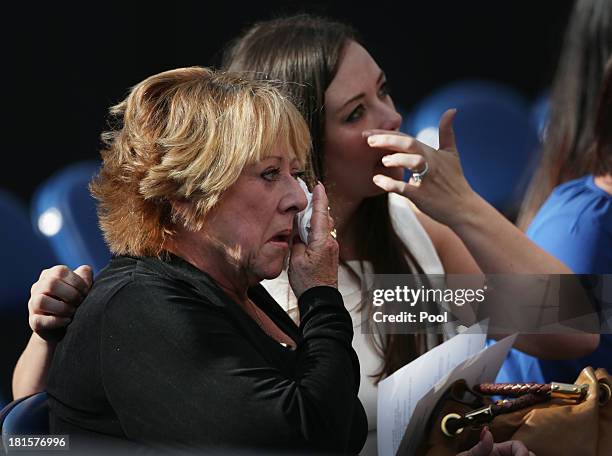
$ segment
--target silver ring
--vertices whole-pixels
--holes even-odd
[[[420,184],[428,173],[429,171],[429,167],[427,162],[425,162],[425,167],[422,171],[418,172],[413,172],[412,176],[411,177],[414,181],[415,183]]]

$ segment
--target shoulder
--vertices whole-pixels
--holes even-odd
[[[531,240],[565,263],[576,273],[604,273],[612,271],[612,225],[612,197],[599,189],[590,187],[588,177],[572,181],[557,187],[536,215],[526,233]]]
[[[105,308],[105,321],[137,320],[154,324],[171,325],[171,321],[185,320],[187,315],[196,320],[226,305],[225,299],[212,280],[180,261],[165,261],[155,258],[137,258],[124,268],[114,271],[114,276],[119,276],[121,285],[113,294],[107,296]]]
[[[553,234],[571,239],[578,239],[587,240],[594,238],[601,240],[612,236],[612,196],[595,186],[591,175],[562,184],[555,189],[538,212],[528,229],[527,233],[532,239]]]

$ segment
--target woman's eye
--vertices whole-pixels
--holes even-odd
[[[299,177],[299,179],[303,179],[305,177],[306,173],[305,171],[297,171],[292,174],[295,179],[297,180]]]
[[[347,115],[346,122],[354,122],[358,120],[362,117],[364,109],[362,105],[358,105],[348,116]]]
[[[379,95],[381,98],[387,96],[389,96],[391,93],[391,89],[388,83],[389,82],[384,82],[379,89]]]
[[[280,168],[272,168],[270,169],[266,169],[261,175],[262,178],[268,181],[273,181],[277,179],[280,172]]]

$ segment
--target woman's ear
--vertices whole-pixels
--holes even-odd
[[[170,220],[176,231],[180,231],[183,230],[196,231],[202,228],[203,224],[203,218],[197,216],[198,211],[196,205],[192,202],[185,199],[177,199],[169,201],[170,215]]]

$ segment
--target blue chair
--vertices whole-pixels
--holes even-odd
[[[513,207],[520,197],[526,171],[537,146],[537,135],[535,129],[529,124],[529,109],[522,96],[512,89],[500,84],[484,81],[473,80],[454,83],[442,88],[424,100],[417,106],[406,120],[406,128],[410,134],[436,148],[440,116],[449,108],[457,108],[458,112],[454,124],[457,143],[465,175],[475,191],[500,210],[504,210]]]
[[[39,277],[41,270],[55,264],[57,260],[46,240],[38,236],[32,228],[27,209],[21,201],[6,191],[0,190],[0,250],[3,260],[0,264],[0,330],[1,337],[0,350],[0,407],[6,403],[11,393],[10,383],[13,369],[19,354],[27,342],[31,332],[28,325],[28,314],[27,305],[31,286]]]
[[[5,437],[12,435],[43,435],[49,433],[49,409],[47,403],[47,392],[40,392],[11,402],[0,411],[0,425],[1,433],[5,447],[5,451],[7,450]]]
[[[100,163],[96,161],[87,161],[72,165],[62,170],[51,177],[37,190],[32,202],[32,221],[42,234],[47,237],[60,263],[65,264],[73,269],[82,264],[90,264],[93,268],[94,274],[104,267],[110,258],[110,253],[98,225],[95,201],[89,192],[88,185],[92,178],[98,171]]]
[[[37,280],[42,269],[55,264],[57,260],[46,240],[38,235],[32,228],[26,207],[23,203],[6,191],[0,190],[0,219],[4,222],[0,223],[0,242],[3,260],[0,264],[0,276],[4,278],[0,282],[0,312],[4,312],[8,308],[17,305],[27,311],[25,304],[29,298],[29,294],[32,283]]]

